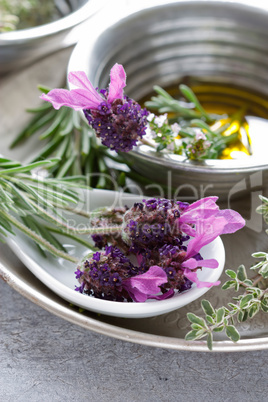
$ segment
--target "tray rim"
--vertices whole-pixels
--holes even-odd
[[[206,341],[185,341],[184,339],[151,334],[119,327],[118,326],[103,322],[73,310],[58,303],[43,293],[37,290],[21,279],[14,273],[0,260],[0,278],[21,295],[40,307],[57,316],[71,323],[100,334],[132,343],[142,344],[141,345],[168,349],[189,351],[196,352],[239,352],[259,350],[263,350],[268,349],[268,337],[243,339],[236,343],[229,341],[214,341],[213,346],[213,350],[209,351],[207,347]],[[41,286],[48,289],[42,282],[37,279],[40,282]]]

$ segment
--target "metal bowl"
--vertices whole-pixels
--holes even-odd
[[[73,0],[71,1],[61,1],[61,6],[64,6],[64,10],[62,10],[62,14],[67,14],[64,17],[50,23],[31,28],[18,30],[10,32],[0,33],[0,75],[2,75],[30,64],[34,61],[48,54],[65,47],[75,44],[79,38],[79,28],[83,22],[87,20],[95,14],[102,6],[104,0]]]
[[[68,71],[84,70],[93,84],[101,88],[107,86],[109,78],[109,71],[115,62],[123,64],[127,74],[127,94],[138,101],[152,91],[153,85],[167,86],[176,83],[186,75],[208,80],[214,82],[241,86],[249,91],[257,91],[264,96],[268,96],[268,5],[255,1],[253,6],[247,1],[219,1],[187,0],[189,1],[154,2],[144,3],[142,9],[127,10],[112,21],[106,21],[103,25],[91,38],[90,42],[83,39],[78,43],[71,57]],[[267,181],[267,171],[268,167],[266,152],[261,152],[242,160],[208,160],[199,163],[193,162],[172,154],[157,153],[147,146],[142,145],[124,156],[135,170],[156,183],[175,188],[177,195],[185,195],[196,198],[213,194],[225,199],[241,195],[258,187],[265,188]],[[266,147],[263,139],[263,147],[259,147],[261,151]]]

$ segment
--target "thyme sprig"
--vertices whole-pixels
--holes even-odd
[[[249,268],[250,270],[257,271],[253,278],[249,278],[246,269],[244,265],[240,265],[236,271],[229,269],[225,271],[226,275],[230,278],[222,286],[222,290],[233,289],[237,292],[243,288],[243,293],[233,297],[233,302],[228,303],[228,306],[223,306],[219,308],[214,308],[208,300],[202,300],[201,306],[206,318],[204,318],[188,312],[187,317],[191,324],[192,330],[185,335],[185,340],[197,340],[206,337],[208,349],[212,350],[213,346],[213,334],[219,332],[225,332],[228,338],[235,342],[240,341],[240,335],[235,323],[240,323],[252,318],[260,311],[268,312],[268,252],[254,252],[251,257],[261,260]],[[257,212],[263,214],[265,222],[268,223],[268,198],[260,196],[263,204],[257,208]],[[265,231],[268,235],[268,230]]]

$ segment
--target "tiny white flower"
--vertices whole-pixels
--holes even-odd
[[[154,131],[150,128],[151,127],[147,125],[146,128],[146,132],[145,136],[143,136],[144,139],[148,139],[148,140],[156,137],[156,135],[155,131]]]
[[[157,116],[155,117],[154,122],[159,128],[161,128],[165,122],[166,124],[167,122],[167,113],[164,114],[159,116]]]
[[[155,115],[154,113],[150,113],[147,117],[147,120],[150,122],[154,119]]]
[[[200,139],[205,140],[207,139],[205,135],[202,131],[200,131],[196,133],[195,138],[197,140],[202,140]]]
[[[181,129],[181,126],[177,123],[175,123],[171,125],[171,128],[174,134],[178,134]]]

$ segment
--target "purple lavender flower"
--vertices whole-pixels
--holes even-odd
[[[54,108],[58,109],[62,106],[66,106],[78,110],[83,110],[88,122],[95,130],[97,137],[101,138],[103,144],[113,150],[117,151],[128,152],[136,145],[138,140],[144,136],[146,128],[148,111],[144,109],[135,101],[123,95],[123,89],[126,85],[126,75],[122,65],[116,64],[111,68],[109,90],[102,89],[98,92],[91,83],[84,72],[70,72],[68,78],[69,82],[79,88],[68,90],[63,89],[55,89],[46,94],[41,94],[41,99],[51,102]]]
[[[169,288],[175,289],[179,291],[182,291],[186,289],[191,287],[192,282],[184,276],[184,270],[181,263],[185,260],[186,251],[177,245],[166,244],[160,248],[159,253],[159,258],[160,262],[159,265],[166,271],[168,281],[163,287],[163,289],[171,289]]]
[[[123,280],[137,274],[138,270],[123,253],[120,249],[112,246],[106,246],[105,251],[103,251],[92,253],[82,262],[75,273],[77,278],[81,285],[76,290],[85,294],[92,295],[97,298],[116,301],[121,301],[125,300],[132,301],[128,293],[122,286]]]
[[[92,240],[93,240],[95,244],[95,248],[96,247],[100,249],[104,248],[108,243],[107,238],[108,237],[104,235],[100,235],[97,234],[93,235],[92,236]]]
[[[88,121],[89,125],[91,125],[95,131],[97,136],[101,139],[103,144],[113,150],[119,151],[128,152],[136,145],[139,139],[145,135],[147,121],[146,117],[148,113],[146,109],[142,109],[138,103],[124,95],[123,100],[116,99],[111,105],[107,102],[102,102],[98,109],[87,109],[83,111]]]
[[[92,295],[98,298],[117,301],[133,301],[142,302],[152,298],[161,300],[172,296],[175,290],[181,292],[191,288],[193,281],[199,288],[219,285],[219,280],[213,283],[200,281],[198,277],[198,271],[205,267],[213,269],[217,268],[218,262],[214,259],[203,259],[200,253],[201,248],[211,242],[220,235],[226,233],[233,233],[245,225],[244,219],[236,212],[229,209],[222,210],[216,205],[217,197],[208,197],[197,201],[191,205],[177,201],[153,198],[136,203],[123,214],[123,210],[119,211],[118,222],[123,222],[120,242],[127,255],[132,253],[137,255],[138,266],[134,266],[126,256],[118,247],[106,245],[105,250],[90,254],[77,269],[75,275],[81,285],[75,289],[82,293]],[[105,222],[116,215],[112,209],[105,218]],[[95,224],[102,226],[98,217]],[[101,237],[94,240],[101,242]]]
[[[75,271],[75,275],[81,285],[76,287],[75,290],[81,293],[87,294],[102,299],[116,301],[135,301],[140,302],[145,301],[150,298],[156,298],[160,300],[171,296],[174,291],[159,294],[161,291],[160,286],[167,282],[167,275],[163,269],[159,267],[150,267],[145,273],[139,274],[139,268],[134,266],[130,261],[118,248],[111,246],[107,246],[104,252],[91,253]]]
[[[158,248],[165,244],[173,243],[174,239],[180,239],[182,234],[177,224],[181,211],[179,204],[177,202],[162,198],[162,199],[152,198],[148,200],[143,200],[143,203],[137,203],[125,213],[123,221],[122,237],[125,243],[129,245],[132,252],[143,254],[145,250]]]

